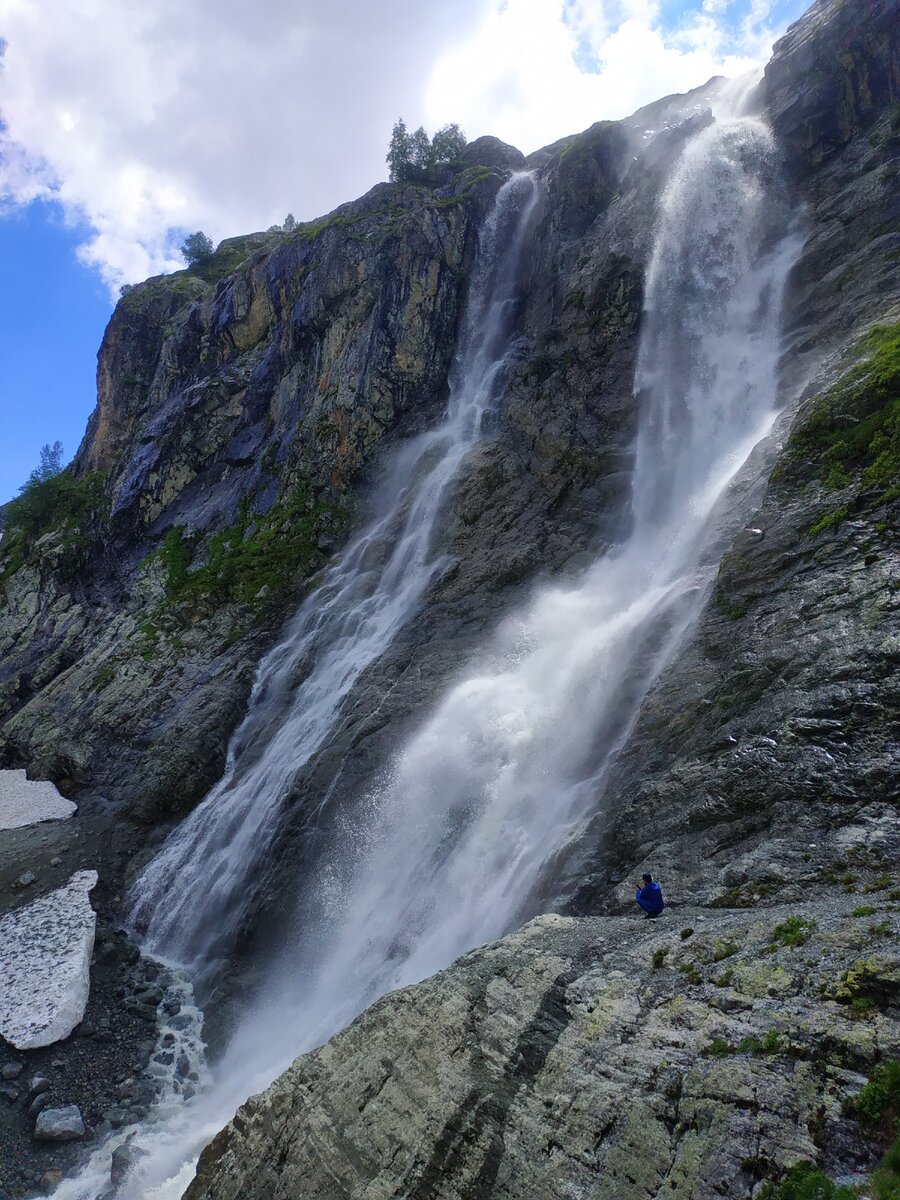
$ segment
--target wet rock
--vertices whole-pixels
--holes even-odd
[[[40,1178],[39,1185],[40,1190],[46,1194],[52,1193],[64,1179],[64,1173],[58,1169],[51,1169],[44,1172]]]
[[[860,1161],[837,1135],[844,1105],[860,1088],[861,1077],[844,1069],[848,1057],[865,1054],[869,1067],[900,1052],[900,1028],[888,1013],[876,1013],[864,1033],[847,1008],[822,998],[827,981],[854,961],[858,952],[851,898],[827,896],[821,902],[745,913],[688,910],[694,934],[688,941],[629,917],[583,918],[541,917],[494,945],[474,950],[428,981],[385,997],[322,1049],[303,1056],[266,1092],[249,1100],[203,1154],[185,1200],[327,1200],[337,1192],[351,1200],[369,1195],[374,1177],[386,1194],[440,1194],[442,1200],[464,1200],[489,1161],[491,1195],[514,1197],[589,1196],[594,1200],[637,1200],[672,1194],[746,1200],[757,1183],[801,1159],[818,1160],[824,1124],[835,1122],[834,1154],[848,1166]],[[757,1000],[733,1012],[720,1011],[714,981],[726,962],[756,990],[758,968],[794,979],[789,999]],[[803,948],[771,945],[771,931],[790,916],[817,922]],[[653,964],[662,937],[669,949],[663,966]],[[900,966],[893,946],[885,959]]]
[[[110,1179],[113,1185],[119,1185],[144,1154],[129,1141],[114,1150],[111,1160]]]
[[[0,1078],[6,1081],[18,1079],[24,1068],[24,1064],[20,1062],[9,1062],[4,1064],[0,1069]]]
[[[38,1115],[34,1132],[35,1141],[62,1142],[82,1139],[85,1135],[86,1130],[80,1109],[75,1104],[58,1108],[46,1108]]]
[[[27,1111],[29,1116],[34,1118],[51,1103],[49,1095],[41,1094],[35,1097],[28,1105]]]

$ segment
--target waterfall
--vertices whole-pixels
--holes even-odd
[[[374,517],[347,547],[303,605],[274,649],[263,659],[256,676],[246,716],[230,742],[224,777],[173,833],[133,886],[130,915],[147,951],[183,965],[201,985],[209,979],[229,949],[252,893],[256,870],[271,845],[296,775],[329,738],[348,694],[364,670],[382,655],[446,562],[432,551],[432,533],[448,486],[464,456],[481,435],[484,419],[496,403],[511,339],[519,261],[529,221],[538,197],[538,185],[530,173],[516,173],[501,187],[481,235],[462,331],[451,374],[448,406],[442,424],[405,445],[391,463],[372,502]]]
[[[271,994],[272,1011],[294,1011],[308,1045],[318,1044],[385,992],[433,973],[473,946],[502,935],[533,913],[533,895],[561,852],[574,841],[601,804],[607,768],[632,727],[643,700],[699,615],[714,577],[724,498],[730,483],[775,419],[781,300],[787,274],[801,241],[786,231],[787,213],[773,184],[777,154],[771,133],[761,121],[744,118],[715,122],[688,143],[664,193],[649,271],[635,386],[640,412],[633,479],[631,532],[623,544],[588,568],[576,582],[543,589],[524,610],[509,616],[489,649],[489,666],[473,670],[453,686],[394,761],[388,780],[374,791],[309,881],[308,896],[324,898],[318,919],[304,923],[283,992]]]
[[[622,544],[564,586],[546,587],[502,624],[482,657],[449,689],[358,809],[346,816],[303,887],[307,903],[294,945],[283,951],[263,996],[239,1025],[209,1087],[182,1108],[179,1120],[143,1129],[138,1140],[147,1154],[118,1193],[122,1200],[177,1198],[192,1176],[195,1155],[249,1094],[264,1087],[300,1052],[323,1042],[381,994],[444,967],[465,950],[508,931],[532,911],[535,892],[561,852],[575,841],[603,802],[605,772],[635,721],[644,698],[697,619],[711,586],[723,520],[727,524],[729,486],[775,418],[781,292],[801,242],[787,232],[787,213],[771,189],[777,162],[771,134],[761,122],[747,118],[717,121],[688,142],[664,192],[649,271],[634,395],[640,408],[632,492],[631,532]],[[249,713],[219,792],[229,806],[281,741],[277,723],[302,716],[293,700],[263,715]],[[477,319],[468,326],[458,379],[470,375],[491,394],[506,342],[499,334],[481,349]],[[314,617],[300,613],[289,638],[261,669],[253,702],[268,707],[291,679],[277,665]],[[207,942],[186,941],[167,916],[151,923],[189,960],[209,953]],[[390,544],[416,536],[413,520],[434,522],[433,508],[413,517],[412,504],[400,501],[390,520],[408,530]],[[459,385],[447,419],[454,429],[475,428],[478,405],[463,419],[453,409],[474,403]],[[57,1200],[83,1200],[96,1194],[65,1183]],[[328,713],[315,735],[319,745],[338,712],[321,696]],[[153,865],[139,888],[138,904],[159,882]],[[415,576],[434,573],[424,539]],[[221,870],[247,875],[226,850]],[[487,287],[481,311],[490,325],[494,301]],[[187,850],[180,831],[172,841],[187,866]],[[269,742],[251,754],[255,729]],[[353,544],[342,561],[363,563]],[[209,811],[193,825],[206,837]],[[346,656],[341,671],[359,672]],[[282,787],[281,766],[271,779]]]

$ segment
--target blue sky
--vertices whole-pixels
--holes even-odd
[[[646,102],[701,84],[714,73],[736,74],[766,59],[773,39],[807,7],[805,0],[435,0],[424,6],[420,0],[259,0],[249,25],[242,0],[66,0],[49,22],[43,5],[0,0],[0,346],[3,356],[0,503],[15,494],[34,466],[42,443],[62,440],[67,461],[75,452],[94,402],[96,353],[119,286],[181,265],[177,248],[186,229],[203,228],[216,240],[280,222],[289,210],[300,219],[313,219],[385,178],[384,153],[392,122],[402,114],[411,127],[458,121],[471,138],[490,132],[529,151],[604,118],[624,116]]]
[[[65,228],[57,205],[36,202],[0,219],[0,360],[4,364],[0,382],[0,411],[4,423],[0,455],[0,503],[13,496],[38,462],[41,445],[61,440],[66,461],[77,449],[94,402],[96,353],[112,308],[109,293],[96,271],[79,263],[75,253],[85,231]]]

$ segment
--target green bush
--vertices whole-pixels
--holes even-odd
[[[803,1162],[791,1167],[778,1185],[771,1183],[764,1184],[758,1194],[760,1200],[855,1200],[855,1191],[843,1186],[837,1186],[811,1162]]]
[[[771,937],[771,944],[791,948],[799,947],[805,943],[815,928],[815,922],[801,917],[792,917],[779,924],[773,929]]]
[[[884,1127],[889,1136],[893,1136],[895,1123],[900,1115],[900,1061],[894,1060],[876,1068],[869,1081],[851,1103],[848,1107],[867,1125]]]
[[[701,1049],[701,1054],[706,1057],[724,1057],[734,1052],[734,1048],[725,1038],[716,1038]]]

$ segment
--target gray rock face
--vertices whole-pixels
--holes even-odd
[[[322,1049],[300,1058],[265,1094],[250,1100],[205,1152],[185,1200],[266,1200],[405,1197],[467,1198],[635,1200],[651,1197],[746,1199],[757,1181],[800,1159],[840,1155],[843,1164],[866,1168],[874,1150],[841,1110],[881,1054],[889,1058],[900,1050],[900,1027],[888,1014],[900,981],[900,962],[887,932],[870,970],[884,1000],[861,1022],[841,992],[842,980],[868,941],[866,920],[850,916],[851,899],[751,914],[688,911],[651,923],[635,917],[582,919],[543,916],[500,943],[474,951],[434,978],[384,998]],[[806,941],[792,949],[779,943],[777,929],[788,916],[808,921]],[[695,930],[686,941],[679,936],[681,921]]]
[[[78,1140],[84,1137],[86,1131],[80,1110],[75,1104],[59,1108],[45,1108],[39,1113],[35,1126],[34,1136],[37,1141],[60,1142]]]

